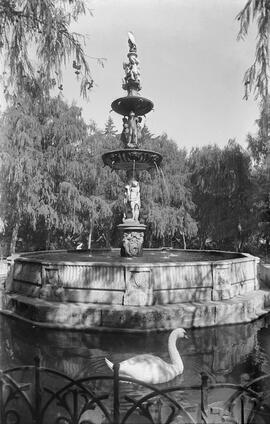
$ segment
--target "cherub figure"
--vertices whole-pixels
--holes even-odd
[[[138,222],[139,221],[140,201],[140,189],[138,181],[134,180],[133,179],[130,183],[125,186],[124,203],[124,221],[127,219],[131,219]]]
[[[140,80],[140,76],[139,61],[136,57],[135,55],[130,55],[129,58],[130,63],[129,66],[129,70],[130,78],[135,81],[139,82]]]
[[[125,115],[125,118],[124,116],[122,120],[123,122],[123,129],[121,135],[121,140],[126,147],[128,143],[129,126],[128,121],[128,119]]]
[[[130,147],[137,147],[138,136],[137,131],[137,119],[138,119],[133,111],[130,111],[128,119],[128,141],[127,146]]]
[[[130,203],[132,214],[132,219],[135,221],[139,221],[140,201],[140,189],[138,181],[134,180],[131,182],[130,189]]]
[[[137,143],[138,145],[140,138],[141,140],[142,134],[142,117],[137,117]]]

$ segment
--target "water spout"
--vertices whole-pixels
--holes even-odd
[[[133,179],[135,179],[136,163],[136,162],[137,161],[133,160]]]
[[[163,181],[167,194],[169,200],[170,198],[170,194],[167,183],[165,179],[165,176],[162,169],[160,168],[159,168]]]
[[[165,187],[168,198],[169,200],[170,198],[170,194],[167,183],[166,184],[165,176],[162,169],[159,167],[158,166],[156,162],[154,162],[158,175],[162,177],[162,179],[164,186]],[[164,198],[164,202],[165,204],[165,200]]]

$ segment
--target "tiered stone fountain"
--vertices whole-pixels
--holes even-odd
[[[136,43],[133,35],[129,34],[128,63],[123,64],[126,73],[122,87],[127,91],[127,96],[116,99],[112,104],[112,109],[123,116],[123,128],[121,139],[124,148],[103,153],[103,162],[114,170],[127,170],[127,181],[123,209],[123,222],[117,225],[122,234],[121,250],[112,248],[110,252],[101,250],[81,251],[54,251],[23,253],[12,257],[10,261],[10,269],[4,290],[0,293],[0,312],[25,320],[40,326],[64,328],[133,331],[160,330],[182,327],[198,327],[247,322],[267,313],[270,306],[270,290],[260,287],[257,277],[257,258],[247,254],[215,251],[192,251],[176,249],[147,249],[143,249],[143,240],[146,226],[139,221],[141,200],[138,173],[142,170],[148,170],[159,166],[162,160],[160,153],[142,149],[140,143],[142,117],[153,109],[153,102],[139,95],[141,87],[139,66]]]
[[[123,223],[118,225],[123,234],[121,250],[121,256],[133,257],[142,255],[145,225],[139,223],[139,216],[141,203],[139,182],[137,180],[137,173],[142,170],[147,170],[158,167],[162,161],[162,157],[159,153],[147,150],[140,149],[142,115],[143,117],[152,110],[154,106],[152,101],[138,95],[141,88],[139,62],[137,56],[137,46],[133,34],[129,33],[128,44],[129,42],[128,62],[123,64],[126,74],[123,83],[123,89],[127,91],[127,96],[116,99],[111,106],[113,110],[119,114],[123,115],[123,130],[121,135],[121,139],[124,149],[111,151],[103,154],[103,158],[104,164],[109,166],[114,170],[126,170],[128,182],[125,187],[124,214]]]

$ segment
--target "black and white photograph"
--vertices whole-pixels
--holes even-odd
[[[270,424],[270,0],[0,0],[0,424]]]

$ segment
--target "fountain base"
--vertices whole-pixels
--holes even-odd
[[[118,249],[91,251],[53,251],[22,253],[10,258],[10,269],[3,288],[0,292],[0,312],[28,321],[35,325],[50,327],[91,330],[153,331],[180,327],[190,328],[249,322],[268,312],[270,305],[270,290],[262,286],[257,277],[258,258],[247,254],[232,252],[210,251],[192,251],[172,249],[144,249],[144,257],[120,257]],[[129,223],[121,224],[127,229]],[[130,229],[135,230],[132,224]],[[137,223],[138,229],[142,226]]]

